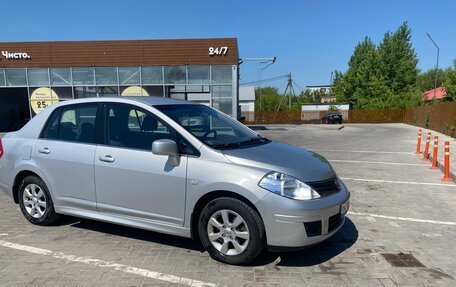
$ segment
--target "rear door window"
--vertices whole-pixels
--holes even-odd
[[[78,142],[89,143],[94,143],[95,133],[95,125],[97,113],[97,104],[86,104],[82,105],[78,105],[66,107],[62,109],[59,126],[58,137],[59,140]]]
[[[95,126],[98,108],[98,104],[94,103],[95,104],[85,104],[66,106],[58,109],[52,114],[40,138],[74,142],[87,143],[95,143]]]
[[[47,139],[56,140],[58,132],[59,124],[60,119],[61,109],[56,109],[52,114],[48,121],[46,126],[42,133],[40,138]]]

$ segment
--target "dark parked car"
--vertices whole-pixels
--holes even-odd
[[[342,124],[342,114],[339,112],[326,112],[321,119],[321,123],[324,124],[332,124],[336,123],[338,124]]]

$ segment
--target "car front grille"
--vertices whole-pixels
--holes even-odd
[[[327,180],[312,182],[306,183],[315,190],[321,197],[325,197],[336,193],[340,191],[340,188],[337,177],[333,175],[333,177]]]

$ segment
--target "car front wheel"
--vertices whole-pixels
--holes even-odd
[[[242,201],[234,198],[225,197],[216,199],[210,202],[205,206],[200,215],[198,228],[199,236],[204,247],[213,259],[229,264],[242,265],[249,263],[257,257],[263,249],[265,245],[265,233],[263,224],[261,219],[257,212],[248,205]]]
[[[52,199],[44,182],[39,177],[33,176],[28,176],[20,182],[19,191],[19,204],[22,212],[26,219],[33,224],[43,226],[52,224],[58,219],[59,215],[55,213]]]

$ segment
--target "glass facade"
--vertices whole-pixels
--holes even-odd
[[[237,65],[186,65],[176,66],[89,67],[36,68],[0,68],[0,88],[28,88],[29,100],[44,97],[36,91],[39,87],[51,88],[60,100],[78,98],[116,96],[126,96],[130,95],[166,97],[194,101],[210,105],[229,115],[236,117],[237,101]],[[35,113],[30,108],[31,116]]]

